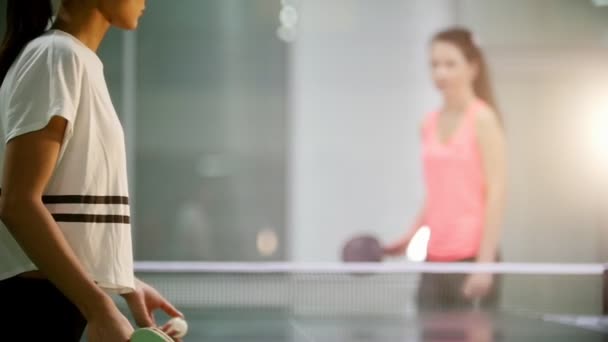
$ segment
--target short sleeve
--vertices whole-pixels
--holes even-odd
[[[83,68],[74,49],[69,44],[53,38],[49,45],[26,51],[20,58],[21,62],[14,76],[13,88],[8,101],[8,110],[5,125],[5,143],[18,136],[44,128],[54,116],[64,117],[68,122],[64,141],[68,141],[71,136],[79,102],[82,83]]]

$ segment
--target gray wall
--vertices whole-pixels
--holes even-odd
[[[416,1],[384,0],[381,4],[366,0],[348,0],[338,1],[309,0],[301,2],[301,22],[298,39],[291,51],[291,88],[290,213],[290,256],[293,261],[337,261],[344,241],[355,233],[372,232],[387,240],[403,233],[422,204],[423,195],[419,151],[419,122],[426,111],[433,109],[438,100],[428,76],[426,50],[429,37],[437,30],[453,22],[450,4],[445,1]]]
[[[137,83],[135,131],[135,183],[137,231],[136,257],[140,259],[205,260],[231,261],[240,260],[276,260],[284,257],[283,243],[273,255],[263,256],[257,252],[256,234],[263,229],[273,229],[282,242],[285,230],[286,108],[286,82],[287,48],[275,35],[280,2],[276,0],[248,1],[233,0],[211,1],[190,0],[180,2],[179,6],[167,1],[149,1],[145,17],[137,34]]]

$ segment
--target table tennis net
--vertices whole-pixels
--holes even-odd
[[[321,317],[330,316],[398,316],[416,313],[419,309],[418,298],[422,278],[429,275],[465,278],[469,275],[479,273],[492,274],[494,279],[499,281],[497,309],[502,310],[562,314],[599,315],[604,311],[605,267],[600,264],[519,264],[501,263],[480,265],[463,263],[349,264],[332,263],[312,264],[274,263],[213,263],[141,262],[136,264],[138,276],[154,286],[177,306],[185,308],[197,308],[204,311],[223,310],[249,311],[272,310],[284,311],[294,315]],[[434,293],[441,297],[446,293],[453,293],[451,289],[441,289],[445,284],[440,282]]]

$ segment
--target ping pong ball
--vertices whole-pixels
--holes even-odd
[[[170,331],[172,330],[175,332],[174,337],[178,338],[182,338],[186,335],[188,330],[188,326],[186,321],[180,317],[177,317],[170,319],[167,323],[169,326],[168,330]]]

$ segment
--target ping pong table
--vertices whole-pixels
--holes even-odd
[[[236,309],[222,312],[188,310],[184,311],[190,323],[190,331],[185,341],[232,342],[240,341],[263,342],[353,342],[359,341],[380,342],[398,341],[403,342],[442,342],[469,341],[473,342],[514,341],[546,342],[575,341],[579,342],[608,341],[608,337],[599,324],[592,327],[584,327],[550,321],[541,317],[527,317],[523,315],[504,313],[441,313],[409,316],[400,318],[356,317],[332,318],[294,317],[286,313],[265,311],[253,312],[249,311],[244,313]]]
[[[370,275],[374,269],[361,268],[362,274],[352,274],[353,269],[344,270],[342,265],[330,268],[319,265],[297,269],[298,265],[251,265],[206,265],[170,264],[148,265],[139,263],[140,277],[154,285],[181,309],[190,325],[185,342],[231,342],[240,341],[263,342],[355,342],[359,341],[380,342],[426,342],[469,341],[473,342],[516,341],[548,342],[553,341],[608,341],[608,322],[601,312],[602,267],[572,266],[570,270],[562,265],[552,270],[549,265],[528,265],[520,270],[505,270],[505,280],[509,280],[506,293],[518,293],[519,302],[502,303],[496,312],[473,308],[465,311],[441,311],[420,314],[415,306],[414,296],[418,283],[418,267],[424,267],[426,271],[441,272],[443,267],[451,267],[450,272],[457,272],[456,267],[470,267],[470,265],[403,265],[396,269],[389,265]],[[553,305],[561,300],[566,298],[565,305]],[[494,266],[503,268],[509,265],[502,264]],[[538,302],[533,301],[534,297],[540,297]],[[566,274],[554,274],[558,272],[570,272]]]

